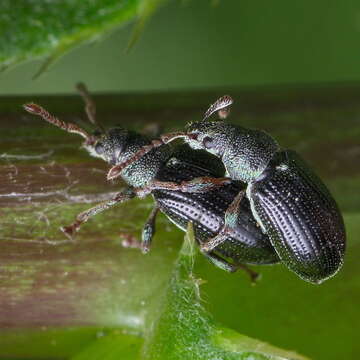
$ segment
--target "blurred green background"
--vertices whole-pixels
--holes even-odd
[[[284,0],[272,1],[228,0],[218,1],[216,6],[209,0],[170,1],[160,8],[148,23],[138,42],[128,54],[126,50],[132,28],[131,24],[90,45],[82,46],[64,56],[36,81],[31,80],[42,62],[33,62],[13,68],[0,76],[0,94],[68,93],[74,91],[74,82],[81,79],[94,91],[139,91],[240,86],[256,86],[268,84],[314,84],[326,82],[360,81],[360,2],[353,0],[288,1]]]

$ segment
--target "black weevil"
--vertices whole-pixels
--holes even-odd
[[[210,106],[202,120],[189,124],[184,132],[165,134],[149,146],[145,146],[136,153],[133,158],[112,168],[107,178],[116,178],[123,167],[142,156],[155,147],[168,143],[177,138],[183,138],[194,149],[204,149],[221,159],[231,179],[247,182],[246,195],[251,205],[252,214],[261,226],[263,233],[268,235],[273,246],[282,262],[304,280],[315,283],[320,283],[332,276],[340,269],[343,263],[346,239],[345,229],[342,216],[334,199],[324,184],[295,151],[283,150],[273,138],[265,132],[229,124],[222,120],[228,116],[229,106],[234,102],[230,96],[223,96]],[[227,211],[228,215],[224,227],[212,238],[202,245],[202,251],[210,251],[223,242],[231,234],[241,212],[239,197],[237,197],[237,204],[232,203],[232,208]],[[216,111],[221,119],[213,122],[207,119]]]
[[[143,229],[141,247],[144,253],[148,251],[155,229],[155,218],[160,209],[171,221],[185,231],[189,220],[193,222],[197,243],[204,244],[210,238],[215,237],[224,224],[231,221],[228,217],[233,215],[227,210],[234,202],[242,210],[232,226],[233,231],[220,243],[211,250],[203,252],[206,257],[217,266],[231,272],[240,267],[245,269],[254,279],[255,273],[242,264],[272,264],[280,261],[268,238],[261,230],[252,215],[249,201],[242,196],[245,189],[244,183],[223,178],[225,169],[220,160],[216,157],[203,150],[193,150],[187,144],[172,146],[163,144],[122,169],[120,175],[129,186],[122,190],[113,198],[79,214],[73,224],[62,228],[63,232],[70,237],[91,217],[115,205],[133,198],[152,194],[155,200],[155,205]],[[93,156],[101,158],[113,166],[123,163],[132,158],[140,149],[151,144],[151,140],[145,135],[119,127],[106,130],[95,121],[95,107],[84,85],[80,84],[78,87],[86,102],[86,110],[89,120],[99,129],[95,135],[91,135],[77,125],[65,122],[55,117],[37,104],[27,104],[23,107],[29,112],[37,115],[66,131],[76,133],[85,138],[83,146]]]

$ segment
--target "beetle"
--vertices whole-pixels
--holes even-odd
[[[226,174],[233,179],[246,183],[246,197],[250,202],[252,214],[260,225],[263,233],[268,235],[271,243],[282,263],[301,278],[312,283],[318,284],[334,275],[342,267],[346,244],[346,234],[343,218],[334,198],[321,180],[296,152],[281,148],[274,138],[262,131],[230,124],[224,121],[229,112],[229,107],[234,101],[226,94],[209,107],[202,120],[188,124],[185,132],[163,134],[150,145],[142,148],[130,159],[114,167],[109,171],[108,178],[116,178],[121,169],[161,144],[167,144],[178,138],[182,138],[194,149],[203,149],[220,158],[226,169]],[[232,225],[236,223],[241,211],[239,200],[228,212],[227,220],[216,236],[202,244],[202,252],[210,251],[223,242],[232,231]],[[209,120],[210,115],[218,112],[220,120]]]
[[[142,197],[151,194],[156,202],[142,231],[141,250],[148,253],[155,230],[155,218],[160,209],[173,223],[185,231],[189,221],[193,222],[196,241],[200,244],[206,243],[207,239],[215,237],[226,222],[231,222],[233,231],[218,245],[203,254],[216,266],[231,272],[243,267],[251,276],[253,280],[257,274],[242,264],[273,264],[279,262],[279,258],[273,248],[267,235],[262,232],[252,215],[249,202],[243,195],[246,185],[240,181],[234,181],[224,177],[225,168],[218,158],[202,150],[193,150],[186,144],[175,146],[164,144],[153,149],[136,161],[123,168],[120,176],[128,185],[111,199],[95,206],[79,214],[73,224],[60,228],[70,239],[89,218],[115,205],[129,200],[137,196]],[[63,130],[80,135],[85,138],[83,146],[91,155],[102,159],[114,167],[130,159],[141,149],[152,144],[152,140],[142,134],[119,127],[106,130],[95,120],[95,107],[84,84],[78,86],[86,104],[85,110],[91,123],[97,127],[97,132],[91,134],[74,124],[65,122],[57,118],[40,106],[32,103],[24,105],[25,110],[40,117]],[[234,222],[228,218],[233,216],[228,210],[234,204],[242,210]]]

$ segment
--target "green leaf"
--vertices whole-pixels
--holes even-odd
[[[146,23],[151,16],[160,4],[165,2],[165,0],[145,0],[147,1],[142,1],[138,9],[138,19],[134,27],[133,32],[128,45],[128,50],[132,48],[132,47],[136,42],[139,38],[143,30]]]
[[[1,4],[0,19],[0,32],[2,39],[0,43],[0,69],[4,69],[24,61],[44,56],[48,57],[35,76],[43,72],[48,66],[68,51],[83,42],[96,39],[113,29],[125,24],[131,20],[138,18],[138,24],[135,29],[136,36],[133,37],[133,41],[138,37],[145,21],[163,0],[54,0],[50,1],[36,0],[3,0]]]
[[[105,335],[99,338],[86,348],[78,354],[71,359],[74,360],[114,360],[125,359],[134,360],[138,359],[139,350],[143,340],[139,337],[133,335],[120,333],[122,331],[113,331],[111,334]]]
[[[238,334],[234,331],[217,327],[201,304],[200,287],[202,280],[195,277],[193,271],[196,249],[193,228],[190,223],[183,245],[171,276],[165,298],[158,308],[158,316],[147,335],[143,351],[144,359],[151,360],[162,359],[201,360],[226,359],[256,360],[273,360],[288,359],[305,360],[305,358],[294,353],[284,351],[245,336]]]

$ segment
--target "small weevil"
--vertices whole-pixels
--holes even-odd
[[[155,231],[155,218],[160,209],[171,221],[185,231],[189,221],[193,222],[197,242],[204,245],[209,238],[215,237],[230,222],[232,231],[228,233],[221,243],[209,250],[203,252],[206,257],[217,266],[228,271],[234,271],[238,268],[244,268],[253,278],[255,273],[241,264],[272,264],[280,261],[267,235],[262,232],[253,216],[248,199],[243,196],[246,186],[243,182],[223,178],[226,169],[218,158],[203,150],[193,150],[187,144],[172,146],[164,144],[153,149],[122,169],[119,176],[129,185],[117,194],[113,198],[79,214],[73,224],[62,228],[62,231],[71,238],[89,218],[115,205],[138,196],[152,195],[155,201],[155,205],[143,229],[141,247],[144,253],[148,251]],[[66,131],[76,133],[85,138],[83,146],[91,155],[102,159],[114,167],[129,160],[141,149],[153,143],[146,135],[118,127],[106,130],[96,122],[94,105],[84,85],[79,85],[79,89],[85,100],[87,114],[90,122],[98,128],[97,133],[91,135],[77,125],[65,122],[55,117],[37,104],[27,104],[23,107],[29,112],[37,115]],[[233,220],[234,206],[240,209],[239,215]]]
[[[346,240],[343,218],[335,201],[325,185],[295,151],[281,149],[277,142],[265,132],[229,124],[224,121],[229,112],[229,106],[234,102],[230,96],[223,96],[210,106],[202,120],[189,124],[184,132],[171,133],[162,135],[149,146],[142,147],[131,159],[112,168],[109,173],[109,178],[115,178],[122,167],[143,156],[151,149],[162,144],[166,144],[177,138],[183,138],[194,149],[203,149],[220,158],[226,169],[226,174],[234,180],[239,180],[247,184],[246,197],[250,202],[252,214],[261,226],[263,233],[268,235],[271,243],[283,264],[304,280],[314,283],[320,283],[332,276],[339,270],[343,263]],[[212,238],[202,245],[202,251],[210,251],[223,242],[232,231],[232,227],[241,213],[238,203],[227,211],[228,215],[223,228]],[[211,121],[207,119],[216,111],[221,120]]]

